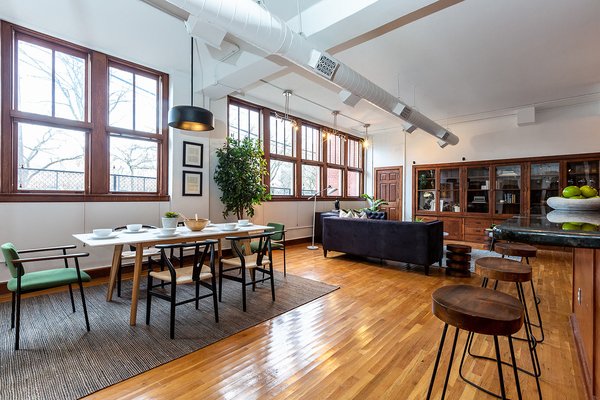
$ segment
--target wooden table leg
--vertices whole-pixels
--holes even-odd
[[[132,326],[136,325],[137,309],[138,298],[139,290],[139,286],[142,269],[143,251],[143,245],[139,243],[135,245],[136,249],[136,254],[135,259],[133,276],[132,297],[131,303],[130,322]]]
[[[120,266],[120,262],[123,245],[115,245],[114,250],[110,273],[109,283],[108,287],[107,296],[107,301],[112,301],[113,290],[116,282],[116,278],[118,270]]]

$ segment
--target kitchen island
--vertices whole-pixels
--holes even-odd
[[[571,322],[589,396],[594,399],[600,396],[600,230],[600,212],[565,212],[556,210],[544,215],[530,215],[516,216],[495,227],[493,231],[495,239],[534,244],[569,247],[573,252],[573,284],[571,296],[572,309]]]

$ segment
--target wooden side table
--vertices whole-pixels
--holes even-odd
[[[448,275],[462,277],[471,277],[470,267],[471,255],[470,253],[472,250],[471,246],[456,244],[448,244],[446,247],[447,250],[446,255],[446,272]]]

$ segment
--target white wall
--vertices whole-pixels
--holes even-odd
[[[400,131],[396,134],[388,134],[374,137],[373,158],[375,167],[406,164],[404,193],[406,215],[405,219],[412,219],[412,169],[413,161],[417,164],[461,162],[463,157],[468,161],[583,153],[600,152],[600,104],[596,102],[539,110],[536,114],[536,123],[524,126],[517,126],[515,114],[455,123],[447,127],[461,138],[458,145],[440,148],[429,134],[417,131],[406,137],[406,163],[403,159],[404,134]]]

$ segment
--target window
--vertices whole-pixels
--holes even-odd
[[[332,133],[329,128],[291,116],[282,118],[280,113],[265,107],[249,104],[242,100],[229,98],[228,135],[234,138],[243,137],[251,131],[251,118],[257,119],[254,125],[265,130],[254,131],[254,137],[262,137],[266,159],[270,173],[265,180],[273,199],[282,200],[306,198],[315,195],[357,199],[363,191],[364,172],[363,159],[364,152],[361,139],[338,131]],[[262,127],[257,123],[262,115],[269,116],[268,122]],[[337,191],[325,193],[324,188],[329,184]],[[249,117],[253,111],[256,117]]]
[[[0,151],[5,161],[1,173],[0,198],[6,200],[13,196],[34,201],[62,201],[65,195],[93,201],[167,200],[168,132],[163,104],[168,104],[168,75],[54,38],[1,21],[0,45],[5,53],[14,56],[14,63],[8,56],[1,59],[2,74],[10,74],[10,79],[3,79],[0,89],[3,108]],[[111,192],[128,192],[127,197],[109,196]]]
[[[228,132],[229,136],[237,140],[241,141],[247,137],[258,140],[260,137],[260,117],[259,109],[256,109],[241,103],[234,103],[230,102],[229,105]]]
[[[108,114],[110,137],[110,192],[157,192],[159,140],[147,137],[144,133],[158,134],[159,130],[158,99],[159,83],[160,77],[151,75],[113,62],[109,68],[109,81]],[[121,138],[122,133],[127,136]]]

